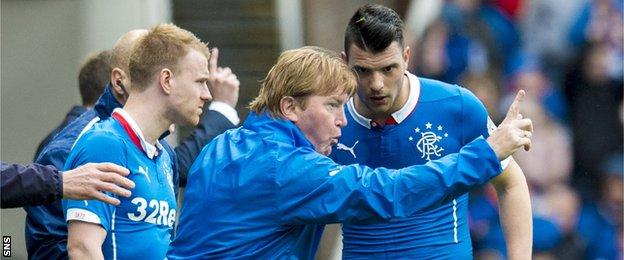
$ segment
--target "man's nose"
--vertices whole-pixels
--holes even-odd
[[[342,107],[338,113],[336,122],[336,126],[340,127],[341,128],[346,126],[348,122],[347,121],[346,116],[344,111],[344,107]]]
[[[205,85],[202,89],[202,91],[200,97],[204,102],[208,102],[212,100],[212,96],[209,89],[207,85]]]
[[[371,76],[371,80],[370,85],[371,90],[376,91],[380,91],[382,90],[384,85],[383,76],[381,73],[377,72],[373,72]]]

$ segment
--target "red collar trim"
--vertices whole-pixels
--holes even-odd
[[[129,136],[132,141],[138,149],[145,153],[145,152],[141,144],[140,138],[138,136],[133,130],[129,123],[126,120],[122,115],[115,111],[112,113],[112,117],[116,119],[121,125]]]

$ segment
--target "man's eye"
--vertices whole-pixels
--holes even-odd
[[[382,69],[384,70],[382,71],[386,72],[390,72],[395,68],[393,66],[389,66]]]
[[[363,68],[359,67],[355,67],[354,70],[358,73],[364,73],[368,72],[368,69]]]

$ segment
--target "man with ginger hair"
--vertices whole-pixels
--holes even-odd
[[[446,202],[455,195],[465,193],[471,188],[486,182],[501,173],[500,160],[525,145],[530,145],[530,131],[522,130],[518,111],[524,92],[520,92],[512,105],[505,121],[487,140],[480,136],[457,152],[426,164],[395,170],[380,168],[375,169],[357,164],[343,166],[334,162],[328,157],[341,135],[341,129],[346,123],[343,105],[356,89],[356,79],[350,68],[335,54],[319,47],[304,47],[282,53],[262,83],[259,95],[251,104],[251,112],[242,126],[216,137],[200,154],[190,170],[179,225],[167,259],[243,258],[262,259],[313,259],[315,254],[324,224],[344,222],[377,223],[390,218],[409,216],[423,209]]]
[[[126,89],[129,93],[123,108],[114,109],[111,117],[98,123],[79,137],[66,162],[66,170],[91,162],[112,162],[130,169],[129,178],[137,184],[130,198],[120,198],[120,206],[112,206],[91,200],[68,200],[64,203],[68,224],[68,253],[71,259],[164,259],[172,236],[176,213],[175,185],[173,181],[173,157],[160,143],[159,138],[172,124],[183,125],[195,125],[199,123],[204,103],[212,99],[207,85],[209,78],[208,63],[209,51],[207,46],[189,32],[169,24],[161,24],[152,29],[136,43],[129,61],[132,88]]]
[[[173,149],[163,139],[166,133],[161,136],[161,145],[175,157],[173,169],[173,180],[176,185],[184,186],[186,178],[186,173],[203,146],[209,142],[213,137],[238,124],[238,116],[235,109],[238,100],[239,82],[235,74],[228,68],[222,68],[218,66],[218,49],[212,48],[209,64],[209,88],[214,100],[210,104],[205,106],[199,125],[193,129],[192,133]],[[95,122],[109,118],[114,109],[124,105],[128,96],[127,91],[130,87],[129,60],[134,45],[148,30],[140,29],[130,31],[121,36],[112,50],[110,80],[93,109],[86,112],[65,128],[46,146],[36,162],[45,165],[54,165],[58,170],[63,168],[73,145],[80,134],[90,128]],[[67,225],[61,203],[59,200],[51,204],[24,208],[27,212],[25,232],[27,249],[29,257],[35,259],[67,259]]]

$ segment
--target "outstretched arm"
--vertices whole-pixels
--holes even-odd
[[[463,147],[458,152],[427,163],[396,170],[381,168],[374,169],[359,165],[340,166],[326,157],[303,148],[292,151],[290,147],[284,146],[284,152],[278,152],[276,173],[278,208],[281,212],[280,217],[286,223],[316,223],[323,224],[343,222],[376,222],[382,219],[411,216],[415,212],[429,207],[436,206],[487,182],[501,173],[500,160],[508,157],[522,147],[528,148],[531,143],[532,124],[530,119],[523,119],[519,112],[519,108],[524,96],[524,91],[520,91],[502,124],[488,138],[487,143],[481,136]]]
[[[532,254],[532,212],[528,187],[522,170],[512,158],[509,164],[502,174],[495,178],[490,182],[495,186],[498,197],[500,221],[503,227],[507,249],[507,253],[508,259],[514,260],[519,259],[530,259]]]

